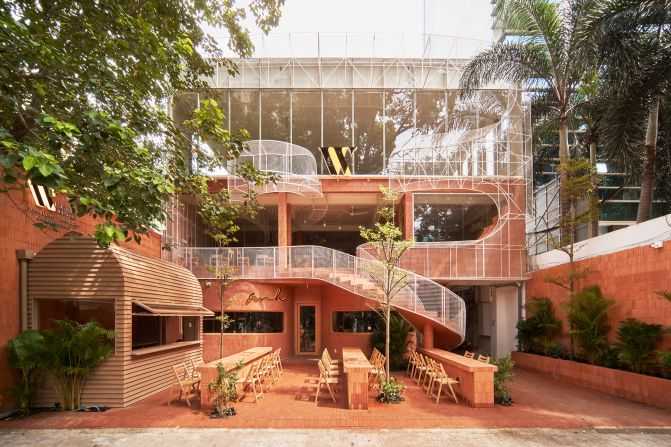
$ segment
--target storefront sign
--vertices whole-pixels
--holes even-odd
[[[247,299],[247,303],[254,302],[261,302],[265,300],[270,301],[286,301],[288,297],[280,297],[281,292],[279,287],[276,291],[275,295],[272,297],[256,295],[255,292],[250,293]]]
[[[348,162],[349,158],[351,161],[352,153],[357,147],[321,147],[322,154],[327,166],[330,175],[337,175],[352,176]]]

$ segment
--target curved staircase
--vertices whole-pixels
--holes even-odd
[[[366,259],[321,246],[290,246],[282,247],[207,248],[193,247],[173,249],[174,261],[188,268],[200,279],[214,279],[213,269],[228,263],[234,270],[233,277],[240,279],[285,281],[291,279],[309,279],[321,281],[334,285],[372,301],[382,301],[383,295],[377,284],[372,280],[371,275],[382,271],[382,264],[374,259]],[[447,288],[435,282],[409,271],[397,269],[397,275],[403,275],[403,285],[392,301],[392,306],[421,332],[427,324],[432,327],[435,345],[445,349],[454,348],[463,342],[465,330],[465,308],[463,300]]]

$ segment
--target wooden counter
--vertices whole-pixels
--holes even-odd
[[[455,392],[460,395],[461,399],[473,407],[490,407],[494,405],[494,374],[498,369],[495,365],[483,363],[474,359],[470,359],[458,354],[439,349],[426,349],[420,348],[417,351],[432,358],[442,364],[448,376],[459,379],[460,384],[454,387]]]
[[[372,366],[360,348],[346,347],[342,349],[343,371],[347,377],[347,403],[349,409],[368,409],[368,395],[369,373],[372,368]]]
[[[201,374],[201,382],[200,386],[201,392],[201,409],[208,411],[212,401],[208,388],[208,384],[217,378],[217,366],[221,361],[228,372],[233,370],[240,361],[245,366],[238,374],[240,382],[245,377],[251,363],[260,358],[272,352],[272,347],[255,347],[208,363],[201,366],[197,367],[197,371]]]

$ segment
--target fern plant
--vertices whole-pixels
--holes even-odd
[[[655,345],[661,337],[663,332],[663,328],[661,324],[646,323],[633,318],[629,318],[621,323],[617,331],[617,336],[620,341],[618,358],[622,364],[636,373],[645,373],[654,363]]]
[[[412,327],[406,320],[396,313],[392,313],[389,323],[389,362],[391,370],[402,370],[406,368],[407,364],[406,352],[408,344],[408,335],[412,331]],[[385,330],[379,324],[371,334],[371,346],[378,349],[381,353],[385,351]]]
[[[507,383],[512,381],[514,376],[513,372],[514,363],[512,360],[510,354],[502,358],[493,360],[492,363],[498,367],[498,369],[494,375],[494,398],[496,403],[501,405],[508,406],[512,404],[511,392],[507,386]]]
[[[604,297],[599,287],[595,285],[585,288],[576,294],[572,303],[568,304],[568,319],[572,327],[571,332],[575,336],[585,358],[591,364],[602,364],[608,353],[609,346],[607,335],[610,328],[608,324],[608,309],[616,303]]]
[[[55,320],[55,329],[51,331],[43,331],[44,343],[44,356],[41,363],[53,381],[55,386],[62,410],[72,410],[80,408],[81,392],[83,384],[93,371],[95,367],[104,361],[113,351],[112,343],[115,337],[114,331],[103,328],[96,321],[81,324],[71,320]]]
[[[11,366],[19,370],[21,374],[16,380],[14,386],[8,390],[19,400],[19,410],[21,414],[25,416],[30,414],[30,402],[36,387],[36,379],[35,374],[32,374],[35,368],[39,367],[41,360],[44,356],[44,338],[38,331],[32,330],[23,330],[15,339],[8,341],[9,353],[9,361]]]
[[[547,356],[553,349],[555,345],[555,339],[561,331],[562,323],[556,316],[554,307],[551,301],[545,297],[533,297],[527,305],[527,310],[533,315],[525,320],[517,322],[518,337],[525,350],[532,352],[537,352]]]

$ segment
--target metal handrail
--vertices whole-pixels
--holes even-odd
[[[233,268],[232,277],[239,279],[268,279],[301,278],[322,280],[364,297],[379,301],[383,299],[382,292],[372,279],[371,274],[384,268],[382,264],[367,253],[359,257],[325,247],[308,245],[304,246],[270,247],[225,247],[221,248],[195,247],[182,247],[174,249],[173,260],[189,269],[200,279],[214,279],[216,270],[225,264]],[[404,285],[393,298],[392,305],[423,316],[434,321],[456,333],[463,339],[465,335],[465,306],[462,299],[444,286],[407,270],[396,269],[397,273],[405,275]]]

